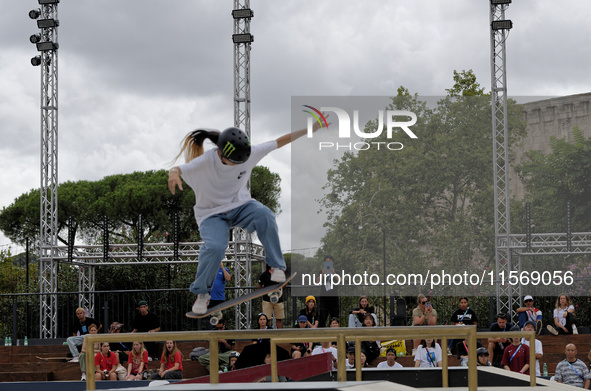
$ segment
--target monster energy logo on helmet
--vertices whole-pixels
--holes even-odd
[[[245,132],[240,129],[233,127],[226,129],[220,133],[218,140],[217,145],[221,152],[221,156],[233,163],[238,164],[246,162],[250,155],[251,150],[250,141]]]
[[[236,149],[237,148],[233,146],[231,142],[228,141],[224,147],[222,151],[222,152],[225,157],[229,157]]]

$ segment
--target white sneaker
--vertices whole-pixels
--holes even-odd
[[[551,325],[547,325],[547,329],[554,335],[558,335],[558,331],[552,326]]]
[[[192,311],[196,314],[203,314],[207,312],[207,307],[209,303],[210,299],[210,294],[208,293],[204,293],[202,294],[198,294],[196,299],[192,307]]]
[[[286,281],[286,278],[285,273],[283,270],[276,268],[272,268],[270,269],[271,277],[271,281],[279,283],[282,283]]]
[[[86,373],[84,372],[82,372],[81,381],[86,381]]]
[[[452,355],[451,349],[449,348],[447,348],[447,355]]]
[[[578,331],[576,325],[573,324],[572,327],[572,333],[573,335],[577,335],[578,333]]]
[[[71,362],[75,363],[79,362],[79,356],[75,356],[77,357],[74,357],[70,360],[68,361]]]

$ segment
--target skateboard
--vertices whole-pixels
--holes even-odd
[[[298,274],[294,272],[290,276],[286,278],[286,281],[280,284],[277,284],[253,291],[248,294],[219,304],[207,310],[207,312],[202,314],[197,314],[191,311],[187,312],[186,316],[190,318],[203,318],[211,315],[210,324],[216,325],[222,317],[222,310],[229,308],[242,303],[262,296],[268,294],[270,297],[271,302],[277,303],[282,294],[283,288]]]
[[[46,363],[50,360],[57,360],[65,362],[66,362],[70,359],[67,357],[45,357],[35,356],[36,358],[45,362]]]

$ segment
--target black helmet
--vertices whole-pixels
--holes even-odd
[[[217,146],[221,152],[221,156],[233,163],[238,164],[246,162],[250,156],[251,150],[250,141],[245,132],[240,129],[234,127],[230,127],[222,131],[219,136]]]
[[[479,356],[484,355],[489,356],[489,353],[487,349],[483,347],[481,347],[477,349],[477,356]]]

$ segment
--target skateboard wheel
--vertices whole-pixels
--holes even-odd
[[[279,298],[278,297],[274,295],[275,296],[270,296],[270,302],[274,304],[277,304],[279,300]]]
[[[209,321],[212,326],[216,326],[219,322],[219,318],[215,317],[211,317]]]

